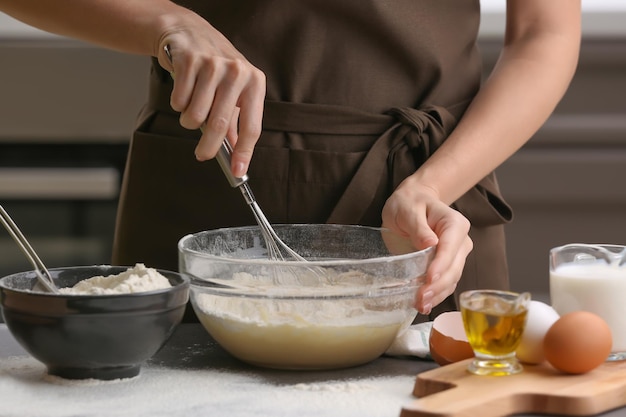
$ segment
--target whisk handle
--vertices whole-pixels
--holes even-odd
[[[216,156],[216,158],[221,168],[229,183],[233,187],[238,187],[242,185],[248,181],[248,177],[246,174],[242,177],[237,177],[232,174],[231,167],[231,158],[232,148],[228,140],[224,139],[224,140]]]

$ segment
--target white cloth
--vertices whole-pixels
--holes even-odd
[[[430,355],[429,342],[430,333],[432,328],[433,321],[410,325],[405,331],[398,335],[392,344],[387,350],[385,354],[389,356],[415,356],[424,359],[433,360]]]

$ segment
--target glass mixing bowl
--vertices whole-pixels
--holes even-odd
[[[415,293],[423,281],[424,274],[434,255],[434,247],[417,252],[407,241],[385,229],[359,226],[312,225],[277,225],[273,228],[284,242],[308,261],[268,260],[264,241],[259,227],[226,228],[187,235],[179,241],[179,270],[191,277],[190,295],[193,308],[204,327],[219,344],[233,356],[253,365],[283,369],[334,369],[364,364],[382,355],[390,346],[398,334],[407,328],[418,313],[414,308]]]

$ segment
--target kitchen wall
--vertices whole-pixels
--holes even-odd
[[[116,53],[44,33],[0,15],[0,201],[11,212],[50,266],[78,263],[107,263],[110,250],[116,201],[126,148],[134,118],[145,96],[147,59]],[[579,68],[570,89],[552,117],[535,137],[498,170],[503,193],[515,210],[515,220],[507,226],[509,259],[513,289],[532,291],[537,298],[546,299],[548,292],[548,252],[551,247],[570,242],[599,242],[626,243],[626,191],[620,184],[626,173],[626,5],[623,0],[584,0],[584,36]],[[485,60],[485,76],[494,63],[501,45],[504,1],[484,1],[480,42]],[[30,268],[12,242],[0,232],[0,275]]]
[[[109,263],[117,202],[129,139],[135,117],[147,95],[148,58],[117,53],[42,32],[0,15],[0,143],[0,202],[15,220],[49,267],[68,265]],[[0,276],[31,268],[13,241],[0,228]]]

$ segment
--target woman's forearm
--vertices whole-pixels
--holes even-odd
[[[51,32],[79,39],[108,48],[130,53],[156,56],[161,66],[176,73],[171,99],[171,107],[180,113],[180,124],[189,129],[205,128],[196,148],[196,159],[205,160],[215,157],[227,134],[235,144],[231,157],[233,174],[238,177],[245,175],[261,130],[265,88],[265,74],[255,67],[215,28],[199,15],[168,0],[0,0],[0,10],[30,25]],[[166,56],[164,49],[166,45],[170,47],[172,60]]]
[[[449,138],[431,158],[408,180],[408,184],[418,184],[434,190],[444,202],[450,204],[497,167],[514,153],[533,136],[550,115],[564,94],[575,72],[580,44],[580,5],[578,0],[518,0],[508,2],[509,9],[504,48],[494,70]]]
[[[198,15],[167,0],[26,0],[0,0],[0,10],[25,23],[45,31],[82,40],[108,48],[130,53],[154,56],[158,53],[160,38],[167,31],[171,31],[184,20],[189,27],[188,22],[201,19]]]

